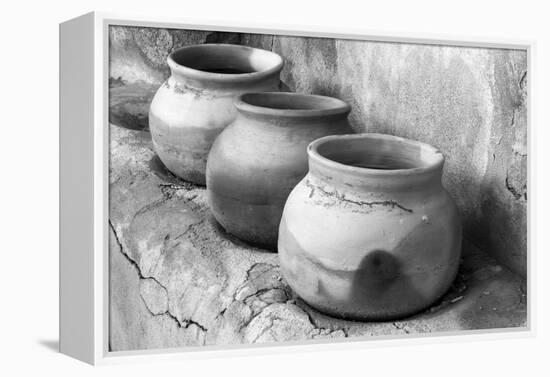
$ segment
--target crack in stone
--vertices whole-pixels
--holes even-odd
[[[345,337],[349,337],[349,329],[345,327],[331,328],[329,328],[321,327],[314,318],[311,314],[310,312],[300,305],[298,304],[302,302],[301,300],[292,305],[294,305],[298,308],[305,313],[308,318],[309,321],[314,328],[314,330],[318,330],[320,336],[320,332],[324,331],[328,331],[326,335],[330,334],[334,332],[341,331],[343,332]]]
[[[257,299],[258,300],[267,304],[272,304],[269,302],[267,302],[261,297],[262,295],[271,291],[282,291],[284,294],[286,299],[281,302],[288,302],[290,299],[285,289],[287,287],[283,287],[279,288],[265,288],[259,289],[254,293],[251,294],[239,300],[246,303],[248,299],[253,298]]]
[[[283,319],[279,317],[273,313],[271,313],[268,317],[269,322],[267,326],[262,329],[251,342],[252,343],[256,343],[258,339],[262,336],[267,332],[272,329],[274,325],[276,320],[281,320]],[[250,324],[252,320],[248,323]]]
[[[162,183],[158,184],[158,186],[163,192],[163,194],[172,194],[176,191],[180,190],[191,191],[195,189],[195,188],[192,184],[182,181],[182,182],[177,184],[173,183]],[[172,172],[167,171],[170,175],[179,180],[180,179],[171,173]]]
[[[293,305],[306,314],[310,323],[314,328],[310,335],[319,335],[324,331],[328,331],[326,335],[341,330],[347,338],[348,330],[344,328],[332,329],[328,329],[317,326],[308,312],[293,302],[294,298],[291,290],[289,286],[284,284],[274,287],[255,289],[258,287],[254,287],[255,291],[243,297],[238,297],[239,293],[246,288],[247,284],[254,284],[254,281],[262,278],[265,274],[273,272],[278,266],[267,263],[254,263],[246,270],[246,277],[233,296],[233,301],[228,306],[235,302],[240,302],[250,309],[253,314],[236,330],[239,334],[245,329],[259,316],[268,308],[275,303]],[[260,296],[266,293],[275,290],[282,291],[285,295],[285,301],[266,302]],[[269,319],[270,323],[258,334],[252,342],[255,342],[274,326],[274,316],[270,314]],[[253,270],[259,266],[266,266],[267,269],[252,277]],[[254,302],[258,301],[263,302],[265,306],[261,308],[254,308]],[[223,317],[227,307],[219,313],[217,317]]]
[[[171,195],[169,196],[163,194],[163,197],[142,207],[134,214],[134,218],[154,209],[158,207],[167,201],[171,199]]]
[[[517,192],[519,191],[509,182],[509,178],[508,175],[505,179],[505,185],[507,190],[513,195],[516,200],[518,200],[522,198],[526,199],[526,193]],[[524,186],[525,188],[527,187],[525,186]]]
[[[185,319],[181,321],[174,315],[168,310],[162,313],[153,313],[149,308],[144,298],[140,292],[140,298],[144,303],[147,310],[153,317],[166,315],[167,316],[176,322],[177,326],[180,328],[188,329],[192,324],[198,328],[203,332],[207,332],[208,330],[206,327],[195,321],[190,319]]]
[[[398,324],[397,322],[393,322],[392,325],[397,329],[404,332],[406,334],[410,334],[410,331],[408,327],[404,324]]]
[[[202,253],[208,252],[208,247],[205,243],[206,240],[204,235],[201,234],[200,230],[196,230],[205,224],[207,220],[202,218],[196,222],[189,225],[186,231],[178,236],[178,239],[186,239],[190,243],[192,247],[196,249]]]
[[[344,337],[348,338],[349,336],[349,329],[344,327],[341,328],[335,331],[341,330],[344,334]]]
[[[266,302],[260,296],[268,292],[275,290],[280,290],[284,292],[286,300],[278,303],[283,303],[295,306],[307,316],[309,322],[313,327],[310,334],[311,336],[320,335],[327,335],[341,330],[345,337],[349,337],[349,329],[344,327],[332,328],[327,328],[319,326],[308,310],[305,309],[296,302],[291,290],[288,285],[283,284],[279,287],[261,288],[243,297],[238,297],[242,290],[246,288],[247,284],[254,284],[254,281],[259,279],[266,274],[271,272],[279,266],[266,263],[255,263],[248,268],[246,272],[246,278],[234,294],[233,301],[241,302],[253,311],[254,314],[238,329],[241,331],[248,327],[253,320],[265,311],[269,307],[275,303],[271,302]],[[271,328],[273,327],[274,321],[270,314],[270,324],[260,332],[253,341],[254,343]],[[257,300],[267,305],[255,312],[253,305]],[[252,277],[254,269],[265,265],[267,269]]]
[[[193,325],[200,329],[201,331],[206,332],[209,330],[204,326],[202,325],[198,322],[191,319],[185,319],[181,321],[182,325],[179,325],[182,327],[187,329],[190,325]],[[177,321],[177,319],[175,316],[174,319],[175,317]]]
[[[239,326],[236,332],[240,333],[257,317],[268,307],[273,304],[262,300],[259,296],[272,290],[283,290],[287,299],[284,303],[288,303],[291,299],[286,289],[287,287],[264,288],[256,290],[255,292],[241,298],[236,298],[239,294],[248,284],[274,269],[278,267],[278,266],[267,263],[254,263],[247,269],[245,278],[236,290],[230,303],[229,303],[217,314],[216,319],[220,318],[223,319],[226,311],[234,302],[239,302],[246,306],[251,311],[252,315]],[[260,265],[268,266],[267,270],[262,272],[253,278],[251,278],[252,271]],[[253,305],[256,300],[266,304],[264,307],[258,310],[253,308]]]
[[[138,275],[139,278],[143,280],[148,279],[150,279],[154,281],[158,284],[164,289],[166,290],[166,287],[160,283],[157,279],[151,276],[144,276],[138,263],[128,255],[124,248],[116,230],[111,220],[109,218],[109,225],[112,231],[113,231],[114,237],[120,250],[122,254],[128,262],[136,268]]]
[[[194,189],[184,186],[185,185],[180,186],[173,184],[158,184],[159,187],[163,196],[163,197],[156,200],[142,207],[134,213],[134,218],[152,210],[160,206],[166,202],[172,199],[176,195],[176,191],[180,190],[184,190],[188,192],[192,191]],[[199,195],[196,193],[190,197],[186,197],[180,198],[187,204],[194,204],[197,208],[195,209],[201,209],[200,205],[193,202]]]
[[[253,313],[248,320],[244,321],[242,325],[239,326],[236,332],[240,334],[241,333],[246,329],[255,318],[261,315],[266,308],[270,306],[271,305],[266,305],[265,307],[260,309],[257,313],[254,313],[252,309],[248,304],[245,304],[251,311]]]
[[[249,294],[249,295],[242,298],[237,298],[240,292],[246,287],[247,283],[251,283],[254,280],[256,280],[267,273],[278,267],[274,265],[266,263],[254,263],[248,268],[246,272],[246,276],[244,280],[236,290],[233,296],[233,301],[241,301],[243,302],[250,297],[258,294],[259,290],[254,293]],[[251,278],[252,271],[260,265],[268,266],[268,269],[262,272],[256,276]],[[270,290],[274,288],[270,288],[268,289],[262,289],[265,290]]]
[[[375,201],[358,201],[346,198],[345,194],[341,194],[336,190],[332,192],[326,190],[318,186],[314,185],[307,179],[305,183],[311,190],[309,197],[311,198],[316,190],[320,192],[325,196],[335,198],[338,200],[360,206],[367,206],[370,208],[377,206],[381,206],[401,209],[401,210],[409,213],[413,213],[412,209],[407,208],[393,200]]]
[[[526,85],[527,75],[527,71],[524,71],[519,81],[519,85],[522,90],[524,89]]]
[[[296,304],[289,304],[294,306],[304,313],[308,319],[309,323],[314,327],[307,333],[309,337],[322,336],[327,336],[336,332],[341,331],[344,335],[345,338],[349,337],[348,329],[344,327],[340,328],[335,328],[333,329],[329,328],[319,327],[308,311]],[[268,323],[255,337],[250,343],[254,343],[265,334],[272,329],[275,324],[277,320],[281,321],[285,321],[275,313],[271,312],[267,317]],[[240,327],[239,331],[241,331],[249,326],[255,318],[261,315],[267,308],[271,307],[274,303],[269,304],[263,308],[257,313],[253,315],[247,323]],[[286,303],[288,305],[291,300],[290,298]]]
[[[125,251],[121,241],[115,228],[111,220],[109,218],[109,225],[114,235],[115,240],[122,254],[125,258],[135,269],[137,273],[140,280],[151,280],[158,284],[166,292],[167,298],[167,304],[169,308],[169,297],[167,288],[162,284],[156,278],[152,276],[144,276],[138,263],[128,255]],[[175,321],[178,327],[187,329],[189,326],[194,325],[204,332],[209,331],[206,327],[195,321],[191,319],[185,319],[181,321],[174,315],[168,310],[162,313],[154,313],[149,307],[147,303],[142,295],[140,289],[140,297],[144,304],[147,311],[153,316],[161,316],[165,315],[169,317]]]

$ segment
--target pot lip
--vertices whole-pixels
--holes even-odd
[[[289,118],[301,117],[302,118],[337,115],[346,116],[351,110],[351,106],[343,100],[333,97],[319,95],[290,92],[249,92],[237,96],[234,103],[236,108],[241,112],[263,115],[268,115]],[[250,99],[259,97],[277,97],[286,99],[291,103],[301,99],[312,99],[319,102],[319,108],[309,109],[291,109],[270,107],[257,105],[250,103]],[[323,103],[328,106],[322,106]]]
[[[268,77],[281,71],[284,63],[283,58],[277,53],[267,50],[247,46],[230,44],[222,44],[208,43],[202,44],[190,45],[178,48],[170,53],[167,58],[167,64],[172,71],[191,79],[201,81],[207,81],[221,83],[243,83],[260,80],[264,78]],[[212,50],[216,49],[222,49],[246,52],[258,52],[271,57],[274,61],[273,66],[265,70],[246,73],[217,73],[199,70],[177,63],[174,56],[183,52],[193,50]]]
[[[384,177],[413,176],[423,174],[438,173],[443,167],[445,158],[442,152],[437,148],[429,144],[422,142],[393,135],[377,133],[361,133],[359,134],[335,135],[326,136],[315,140],[308,145],[307,152],[310,159],[322,165],[330,167],[340,171],[351,173],[355,175],[362,175]],[[337,162],[321,155],[318,150],[321,145],[340,140],[352,140],[354,139],[360,140],[371,139],[369,140],[392,141],[398,143],[405,143],[411,145],[418,146],[434,157],[433,161],[429,162],[424,166],[400,169],[391,169],[387,170],[353,166]]]

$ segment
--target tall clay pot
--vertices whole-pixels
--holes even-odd
[[[288,283],[302,299],[319,310],[338,317],[368,320],[387,320],[412,314],[426,308],[446,292],[456,275],[461,251],[461,226],[457,209],[453,201],[441,183],[444,156],[437,149],[426,144],[393,136],[376,134],[329,136],[316,140],[308,146],[309,170],[307,175],[293,190],[286,203],[280,227],[278,249],[283,274]]]
[[[307,174],[307,144],[320,137],[333,134],[346,134],[352,132],[347,117],[351,107],[339,99],[321,96],[290,93],[248,93],[240,96],[235,103],[238,113],[237,119],[221,133],[214,143],[208,158],[206,178],[209,202],[213,215],[226,230],[241,239],[258,246],[276,251],[278,230],[284,204],[291,190]]]
[[[181,178],[199,184],[205,185],[205,175],[206,159],[212,144],[219,133],[236,118],[236,111],[233,105],[234,97],[240,93],[255,91],[279,91],[280,82],[279,75],[283,65],[283,60],[279,55],[269,51],[236,45],[211,44],[182,47],[170,54],[167,60],[172,76],[159,88],[152,101],[149,114],[149,124],[155,151],[168,169]]]

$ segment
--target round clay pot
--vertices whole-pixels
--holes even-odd
[[[255,91],[276,91],[280,89],[279,74],[283,65],[283,60],[279,55],[269,51],[236,45],[212,44],[185,46],[168,55],[167,61],[172,74],[165,83],[159,88],[152,101],[149,114],[149,125],[155,150],[163,163],[171,172],[184,179],[199,184],[205,185],[205,171],[207,155],[216,137],[236,116],[236,111],[233,105],[234,97],[241,93]]]
[[[456,206],[441,182],[444,157],[440,151],[426,144],[389,135],[373,134],[330,136],[316,140],[308,146],[309,170],[307,175],[294,189],[287,200],[280,226],[278,246],[281,268],[286,281],[304,301],[321,311],[339,317],[364,320],[388,320],[410,315],[426,308],[446,292],[456,275],[461,253],[461,224]]]
[[[345,134],[353,132],[347,119],[350,109],[349,105],[339,99],[321,96],[290,93],[250,93],[239,96],[235,103],[238,113],[237,119],[221,133],[213,145],[208,160],[206,177],[209,202],[214,217],[228,232],[249,243],[275,251],[277,244],[278,229],[284,204],[293,187],[306,175],[308,169],[306,148],[310,142],[320,137],[333,134]]]

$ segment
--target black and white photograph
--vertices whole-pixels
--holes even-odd
[[[527,269],[528,144],[528,51],[519,49],[336,38],[119,25],[110,25],[108,32],[109,111],[108,294],[108,348],[110,352],[264,344],[277,345],[352,341],[527,329],[528,325]]]
[[[1,376],[21,376],[242,377],[402,377],[549,376],[546,360],[550,343],[550,256],[546,226],[550,205],[550,126],[546,92],[550,81],[550,26],[543,2],[499,0],[444,2],[435,0],[335,1],[310,0],[234,1],[109,0],[51,1],[22,0],[3,4],[1,73],[3,80],[2,217]]]

